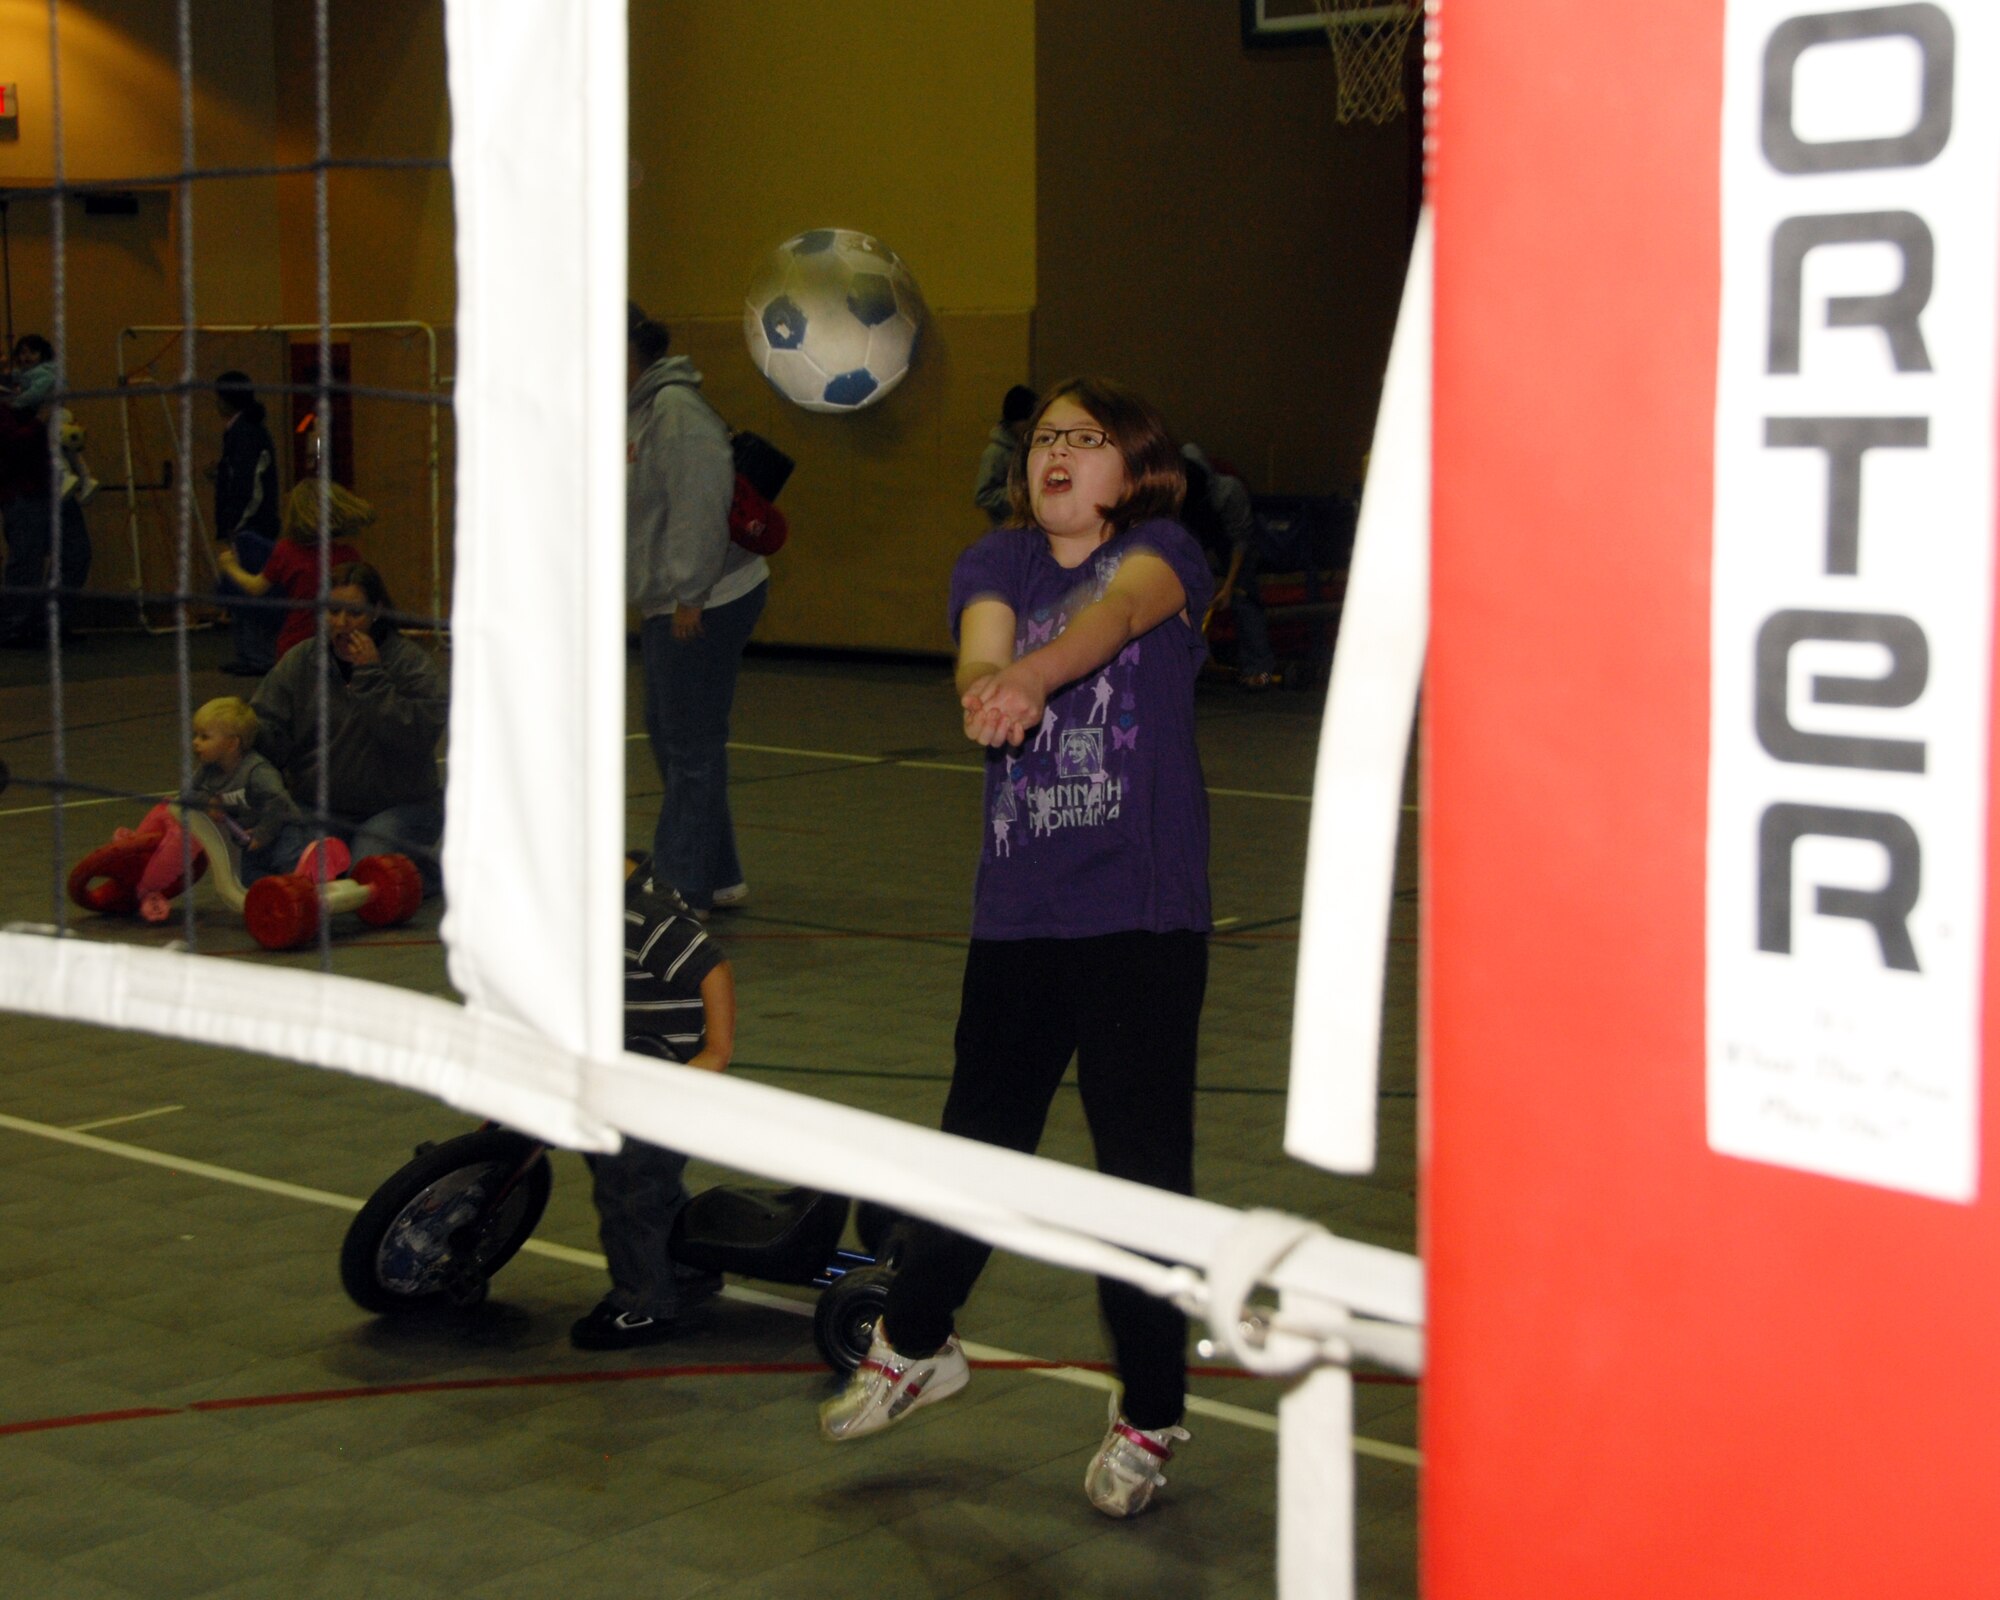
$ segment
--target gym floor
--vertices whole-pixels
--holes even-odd
[[[77,1025],[0,1014],[0,1593],[39,1600],[115,1597],[589,1597],[1259,1597],[1275,1589],[1276,1385],[1197,1365],[1190,1431],[1153,1511],[1129,1525],[1103,1520],[1084,1501],[1080,1479],[1104,1426],[1104,1343],[1088,1279],[997,1255],[960,1322],[986,1359],[967,1394],[878,1439],[834,1449],[817,1438],[813,1407],[830,1389],[804,1317],[812,1293],[734,1281],[699,1328],[671,1343],[613,1356],[573,1351],[566,1329],[605,1289],[582,1161],[560,1153],[548,1217],[471,1317],[400,1323],[367,1317],[342,1295],[335,1260],[351,1210],[421,1142],[465,1130],[470,1120],[423,1097],[306,1066]],[[738,690],[731,795],[753,897],[712,924],[736,967],[740,1012],[736,1073],[933,1126],[945,1091],[977,832],[977,756],[960,736],[943,664],[751,659]],[[1198,1189],[1208,1199],[1289,1209],[1353,1238],[1409,1250],[1415,1246],[1415,854],[1405,837],[1392,928],[1378,1171],[1340,1180],[1285,1158],[1281,1139],[1298,913],[1319,702],[1303,692],[1250,696],[1219,680],[1201,690],[1201,739],[1212,799],[1215,916],[1198,1111]],[[65,760],[77,781],[157,795],[176,784],[181,738],[173,639],[103,633],[64,651]],[[0,923],[47,923],[59,872],[144,812],[142,801],[71,803],[58,866],[46,793],[22,782],[51,772],[51,702],[45,658],[15,651],[0,660],[0,752],[17,780],[0,801]],[[1357,1389],[1359,1593],[1415,1596],[1417,1386],[1367,1373]],[[446,995],[434,903],[405,928],[339,930],[336,971]],[[226,959],[317,963],[261,951],[209,891],[199,890],[198,948]],[[649,836],[659,780],[640,737],[628,744],[629,838]],[[1090,1150],[1075,1095],[1061,1094],[1042,1153],[1087,1165]],[[71,928],[86,938],[164,944],[182,931],[71,912]],[[226,640],[193,635],[193,703],[245,687],[216,671]],[[741,1178],[695,1163],[693,1186]]]

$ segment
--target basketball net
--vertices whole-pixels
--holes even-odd
[[[1406,44],[1422,13],[1418,0],[1313,0],[1329,38],[1338,74],[1337,119],[1344,124],[1363,120],[1379,124],[1405,112],[1402,66]]]

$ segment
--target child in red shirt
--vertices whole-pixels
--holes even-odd
[[[231,544],[218,545],[217,564],[222,573],[248,596],[293,601],[275,642],[276,659],[313,634],[320,577],[321,483],[315,478],[296,483],[287,502],[278,541],[261,572],[251,573],[242,566]],[[327,487],[325,500],[328,538],[327,571],[362,559],[347,537],[374,523],[376,513],[371,504],[335,483]]]

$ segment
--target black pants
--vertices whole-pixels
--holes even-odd
[[[45,620],[45,601],[38,595],[20,592],[45,586],[51,547],[50,502],[45,496],[8,501],[0,513],[7,543],[4,580],[10,591],[0,603],[0,634],[39,636]],[[87,581],[92,562],[92,550],[82,510],[73,499],[65,498],[59,507],[60,542],[56,565],[60,586],[66,591],[81,589]],[[62,626],[67,628],[75,601],[66,594],[58,600]]]
[[[593,1197],[600,1217],[600,1237],[614,1287],[608,1299],[620,1310],[661,1319],[673,1318],[682,1308],[681,1281],[687,1274],[673,1259],[669,1246],[673,1225],[690,1197],[683,1180],[688,1156],[628,1137],[618,1152],[585,1156],[593,1176]]]
[[[1198,1025],[1207,972],[1207,942],[1203,934],[1132,932],[1071,940],[973,941],[968,954],[956,1040],[956,1064],[942,1123],[944,1131],[1015,1150],[1033,1151],[1072,1054],[1100,1171],[1177,1193],[1193,1193],[1193,1105]],[[1185,1397],[1187,1319],[1172,1306],[1118,1280],[1099,1279],[1099,1298],[1125,1388],[1124,1414],[1136,1427],[1157,1429],[1179,1422]],[[885,1329],[899,1353],[926,1355],[943,1343],[990,1254],[990,1246],[930,1224],[917,1224],[910,1236],[884,1312]]]

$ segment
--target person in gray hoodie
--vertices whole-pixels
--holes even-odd
[[[727,520],[736,478],[727,426],[700,394],[701,374],[687,357],[670,355],[670,331],[632,305],[628,315],[627,519],[628,599],[640,611],[646,727],[664,791],[652,849],[654,880],[675,890],[700,917],[716,905],[739,905],[748,894],[727,802],[729,715],[743,651],[767,599],[769,568],[763,559],[731,542]]]
[[[1004,396],[1000,423],[992,429],[980,460],[975,481],[973,499],[995,527],[1006,522],[1011,514],[1008,485],[1010,469],[1016,455],[1023,426],[1037,403],[1036,392],[1022,385],[1013,385]]]

